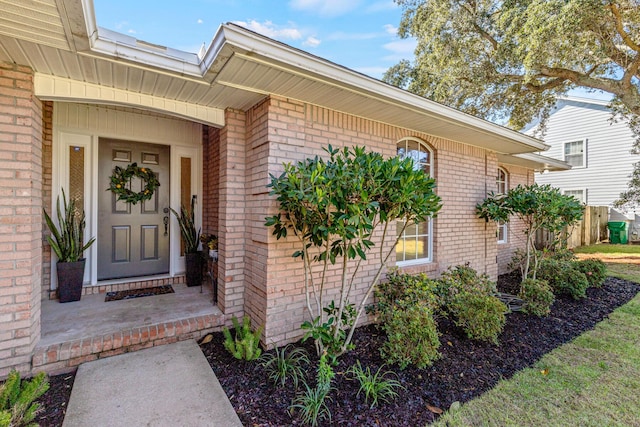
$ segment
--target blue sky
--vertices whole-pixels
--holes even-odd
[[[392,0],[291,0],[273,1],[251,0],[189,0],[177,1],[159,0],[154,2],[130,0],[94,0],[97,25],[152,43],[191,52],[197,52],[203,43],[208,46],[220,23],[233,22],[292,46],[376,78],[381,78],[385,70],[403,58],[412,59],[415,40],[400,39],[396,34],[402,11]]]

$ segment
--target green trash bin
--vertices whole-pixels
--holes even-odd
[[[628,226],[627,222],[608,222],[608,227],[610,236],[608,241],[612,244],[628,244],[628,233],[627,226]]]

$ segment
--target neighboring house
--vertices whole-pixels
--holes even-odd
[[[323,154],[322,147],[361,145],[390,157],[402,152],[420,160],[424,169],[434,176],[444,205],[437,218],[404,234],[392,264],[408,272],[425,272],[433,276],[454,265],[465,263],[495,279],[508,256],[524,243],[513,234],[475,217],[475,207],[490,191],[533,182],[534,170],[567,168],[565,163],[534,154],[548,148],[541,141],[456,111],[234,25],[221,25],[208,50],[201,56],[147,43],[97,27],[91,0],[49,0],[26,3],[22,0],[0,0],[0,195],[0,377],[13,367],[23,371],[68,368],[84,361],[195,336],[227,324],[233,316],[249,315],[254,325],[264,325],[263,342],[271,346],[301,338],[299,326],[305,318],[302,265],[292,258],[293,241],[278,241],[264,225],[264,217],[277,212],[277,201],[268,192],[269,174],[280,174],[284,164]],[[176,220],[170,217],[164,233],[165,208],[176,208],[196,197],[197,220],[205,232],[219,235],[217,314],[154,326],[66,342],[52,342],[41,332],[50,297],[55,298],[55,261],[46,242],[41,209],[51,210],[61,188],[82,202],[87,215],[87,234],[98,238],[88,252],[84,294],[183,282],[184,263]],[[117,202],[107,190],[112,167],[136,162],[149,165],[158,175],[160,186],[152,202],[133,206]],[[363,278],[371,275],[372,264],[362,267]],[[70,312],[82,306],[82,300],[67,308]]]
[[[627,121],[611,122],[611,110],[607,107],[608,101],[570,97],[560,99],[550,115],[543,140],[551,147],[544,155],[565,161],[572,166],[571,170],[537,173],[534,178],[538,184],[549,184],[560,189],[564,194],[571,195],[590,206],[611,206],[627,188],[634,163],[639,162],[638,156],[631,154],[634,139]],[[525,132],[531,135],[536,130],[535,126]]]

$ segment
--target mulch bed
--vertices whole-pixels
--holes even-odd
[[[465,402],[490,389],[502,378],[510,378],[518,371],[530,366],[546,353],[592,328],[616,308],[627,302],[640,292],[640,284],[609,277],[603,287],[587,289],[587,298],[577,301],[562,297],[556,300],[549,317],[540,318],[519,313],[509,314],[498,346],[467,339],[459,328],[446,320],[440,320],[442,358],[426,369],[407,368],[403,372],[393,366],[382,368],[395,371],[404,388],[395,401],[370,409],[361,396],[357,397],[358,383],[344,373],[358,360],[375,371],[386,362],[379,356],[379,349],[385,339],[384,333],[373,325],[359,328],[354,337],[356,349],[340,358],[328,404],[332,415],[331,422],[322,425],[347,426],[415,426],[433,422],[437,416],[427,406],[447,409],[454,401]],[[289,415],[288,408],[295,394],[291,387],[275,388],[268,382],[264,369],[258,363],[237,361],[223,348],[223,335],[217,332],[211,342],[202,346],[203,351],[239,416],[244,426],[279,426],[302,425],[296,415]],[[51,377],[52,388],[41,400],[46,407],[39,420],[41,426],[60,426],[71,388],[60,378],[67,376]],[[517,278],[510,276],[500,276],[499,291],[508,292],[514,288]],[[313,355],[313,344],[301,344]],[[308,372],[310,379],[315,372]]]
[[[109,292],[106,293],[105,302],[124,300],[143,297],[173,293],[175,292],[171,285],[162,285],[160,286],[137,289],[126,290]]]

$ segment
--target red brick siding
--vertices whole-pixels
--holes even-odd
[[[225,315],[243,316],[244,307],[245,271],[246,203],[246,186],[245,182],[246,160],[246,133],[245,112],[228,109],[225,113],[225,127],[220,130],[219,223],[219,237],[220,255],[218,265],[218,305]]]
[[[438,187],[437,192],[443,198],[444,206],[434,223],[434,263],[403,269],[412,272],[425,271],[435,276],[449,266],[470,262],[472,267],[495,278],[497,274],[495,229],[475,216],[475,205],[484,199],[490,185],[495,185],[495,170],[497,163],[495,154],[463,144],[445,140],[288,99],[271,97],[269,104],[268,140],[269,144],[269,173],[281,174],[283,162],[295,162],[314,155],[327,155],[321,149],[331,143],[334,147],[364,145],[387,156],[395,156],[397,140],[409,136],[422,139],[434,149],[436,162],[435,173]],[[268,246],[266,294],[266,324],[265,339],[270,345],[294,340],[301,336],[300,323],[309,317],[305,309],[303,270],[300,262],[290,257],[296,247],[295,238],[290,238],[285,241],[277,241],[268,231]],[[363,264],[351,301],[359,302],[375,272],[376,254]],[[334,269],[327,285],[330,295],[325,301],[325,305],[338,294],[339,273]],[[266,197],[257,202],[268,212],[277,212],[277,204],[273,198]],[[246,306],[256,305],[250,300],[263,297],[257,293],[248,296]]]
[[[42,244],[42,104],[33,94],[33,73],[30,68],[8,63],[0,63],[0,251],[3,255],[0,264],[0,377],[5,376],[12,367],[27,373],[30,369],[31,353],[40,336],[40,320]]]
[[[210,234],[218,234],[219,203],[220,153],[220,129],[204,126],[203,129],[203,193],[203,232]]]
[[[53,130],[53,109],[54,103],[51,101],[43,101],[43,126],[42,149],[43,154],[42,163],[42,173],[43,179],[42,184],[43,202],[43,206],[48,209],[51,205],[52,195],[52,152]],[[49,234],[46,226],[43,221],[43,229],[46,231],[42,238],[43,249],[42,252],[42,293],[41,295],[42,299],[50,299],[52,291],[50,290],[51,276],[51,249],[45,237]]]

